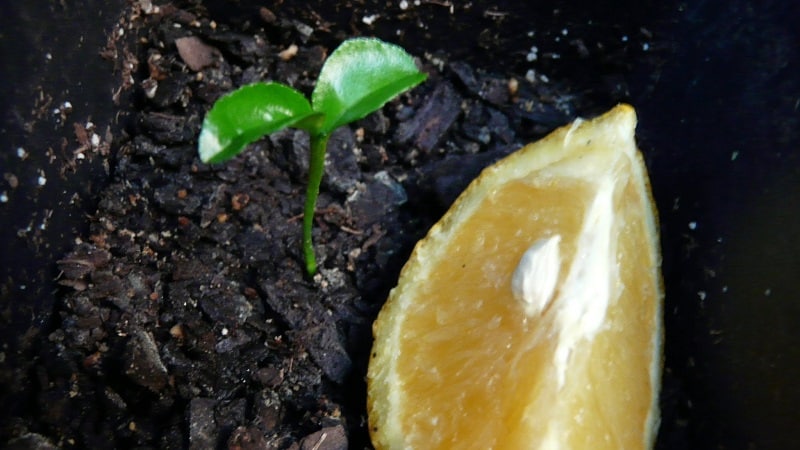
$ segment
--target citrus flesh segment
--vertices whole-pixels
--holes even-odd
[[[634,141],[636,117],[632,107],[622,104],[596,119],[572,123],[486,169],[467,189],[415,249],[373,327],[375,341],[368,371],[368,409],[371,437],[377,449],[523,449],[651,449],[657,425],[657,400],[660,381],[662,292],[657,227],[645,167]]]

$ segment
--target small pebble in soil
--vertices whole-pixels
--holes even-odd
[[[191,400],[189,404],[187,417],[189,429],[189,450],[202,450],[216,448],[217,424],[214,417],[214,410],[217,402],[209,398],[202,398],[198,397]]]
[[[3,176],[6,181],[11,189],[15,189],[18,187],[19,183],[18,177],[12,173],[6,172]]]
[[[217,49],[206,44],[199,38],[195,36],[189,36],[176,39],[175,44],[181,58],[191,70],[198,72],[215,63],[220,54]]]
[[[341,425],[337,425],[330,427],[324,428],[303,438],[299,445],[292,446],[289,450],[346,450],[348,447],[348,441],[344,429]]]
[[[135,383],[148,388],[156,392],[164,388],[168,381],[168,377],[167,370],[160,358],[159,352],[151,333],[143,331],[137,331],[131,336],[126,347],[126,354],[125,373]]]

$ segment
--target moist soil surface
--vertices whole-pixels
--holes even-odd
[[[88,219],[89,231],[73,237],[75,246],[59,258],[55,312],[30,339],[36,341],[13,369],[3,369],[4,396],[15,406],[3,412],[2,436],[7,448],[66,448],[321,449],[370,448],[365,409],[365,374],[371,342],[371,325],[414,245],[482,168],[576,116],[596,113],[630,97],[629,82],[643,92],[654,78],[638,78],[628,63],[634,55],[647,73],[655,72],[665,51],[644,22],[604,27],[581,20],[559,21],[565,11],[546,9],[525,24],[510,20],[520,7],[481,1],[458,7],[448,2],[401,2],[394,4],[305,2],[302,7],[284,4],[174,2],[158,4],[142,0],[128,3],[101,53],[117,80],[115,128],[105,134],[80,124],[74,127],[73,155],[104,161],[109,176]],[[197,158],[196,141],[204,115],[217,97],[239,86],[259,80],[281,81],[309,94],[325,57],[346,37],[374,35],[404,45],[430,79],[366,118],[336,131],[330,141],[325,175],[315,217],[314,240],[321,271],[311,278],[303,273],[301,228],[308,155],[308,136],[289,129],[260,140],[229,163],[205,166]],[[586,65],[586,71],[567,70],[558,63],[565,52]]]

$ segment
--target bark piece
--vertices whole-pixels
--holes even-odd
[[[444,82],[438,85],[419,110],[408,120],[399,124],[396,136],[397,141],[403,144],[412,143],[424,152],[429,152],[434,149],[461,113],[461,100],[450,83]]]

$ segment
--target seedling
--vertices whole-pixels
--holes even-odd
[[[427,76],[419,71],[412,57],[400,47],[373,38],[356,38],[345,41],[328,57],[321,70],[309,102],[303,94],[289,86],[274,82],[260,82],[244,86],[220,98],[205,117],[199,139],[199,157],[205,163],[217,163],[229,160],[244,150],[247,145],[271,133],[290,127],[306,130],[310,136],[310,151],[309,178],[304,209],[303,232],[303,251],[308,275],[316,274],[317,266],[312,240],[312,224],[323,171],[327,144],[331,132],[340,126],[362,118],[381,107],[390,100],[425,80]]]

